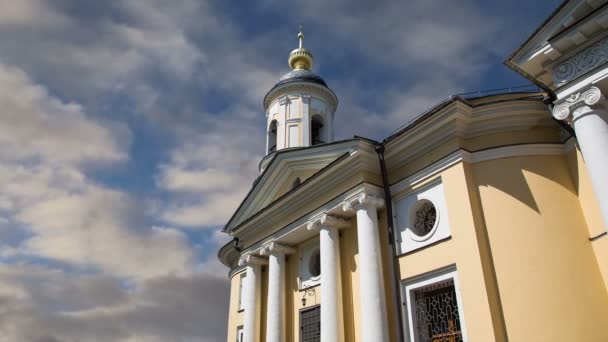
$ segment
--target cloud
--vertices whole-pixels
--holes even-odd
[[[364,2],[311,0],[295,12],[284,2],[267,0],[265,6],[192,0],[56,1],[25,0],[0,2],[0,242],[0,341],[225,341],[228,292],[226,270],[211,253],[230,238],[214,229],[226,222],[256,178],[265,143],[262,97],[286,70],[287,53],[296,45],[293,23],[305,21],[306,44],[316,56],[316,71],[325,78],[341,100],[335,125],[338,138],[348,138],[355,134],[381,139],[394,129],[450,94],[476,88],[490,66],[508,43],[504,33],[518,29],[506,26],[509,18],[500,18],[472,1]]]
[[[170,160],[159,168],[157,179],[157,186],[167,192],[172,198],[159,213],[167,223],[192,228],[212,228],[225,223],[241,201],[252,184],[254,177],[258,174],[257,169],[263,147],[262,139],[251,141],[259,132],[256,126],[248,124],[253,119],[243,119],[239,120],[223,119],[219,125],[210,125],[209,129],[204,135],[194,134],[182,144],[172,150]]]
[[[227,315],[228,286],[226,280],[202,275],[193,275],[188,277],[166,276],[148,280],[132,290],[122,287],[116,280],[101,276],[78,276],[37,266],[23,265],[0,265],[0,337],[6,341],[60,341],[64,342],[111,341],[220,341],[225,339],[225,322]]]

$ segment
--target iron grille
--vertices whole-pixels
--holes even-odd
[[[414,304],[415,312],[416,342],[461,342],[463,341],[456,295],[453,280],[449,280],[427,286],[413,291]]]
[[[320,331],[321,327],[320,314],[320,306],[318,306],[313,308],[300,311],[300,318],[301,340],[303,342],[320,342]]]

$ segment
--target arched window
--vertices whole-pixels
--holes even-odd
[[[322,144],[326,142],[323,139],[325,138],[325,134],[323,119],[322,117],[318,115],[314,115],[311,119],[311,137],[312,145]]]
[[[272,153],[272,152],[276,151],[277,139],[277,121],[273,120],[270,125],[269,127],[268,134],[268,153]]]

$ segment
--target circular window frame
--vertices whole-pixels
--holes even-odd
[[[313,248],[308,256],[307,265],[306,263],[307,271],[310,275],[310,279],[316,282],[320,281],[322,273],[321,265],[320,260],[320,248]],[[312,263],[315,256],[316,255],[318,255],[319,265],[319,273],[317,276],[313,275],[312,268]]]
[[[436,232],[438,228],[441,218],[441,214],[436,202],[429,198],[421,197],[412,204],[409,209],[408,214],[408,234],[411,239],[418,242],[423,242],[431,238]],[[416,213],[425,203],[430,203],[435,209],[436,216],[434,224],[432,228],[428,233],[424,235],[420,235],[416,234],[413,228],[415,223],[416,217]]]

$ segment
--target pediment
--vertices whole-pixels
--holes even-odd
[[[505,64],[543,88],[547,90],[553,90],[561,86],[560,81],[556,81],[553,73],[563,61],[592,44],[604,35],[608,26],[608,0],[573,0],[563,2],[537,30],[507,60]]]
[[[248,194],[224,228],[224,231],[229,231],[284,195],[290,192],[295,179],[299,177],[302,183],[326,168],[346,154],[350,154],[357,149],[358,143],[357,139],[352,139],[333,143],[304,148],[290,149],[280,151],[275,154],[262,173],[256,180]]]

